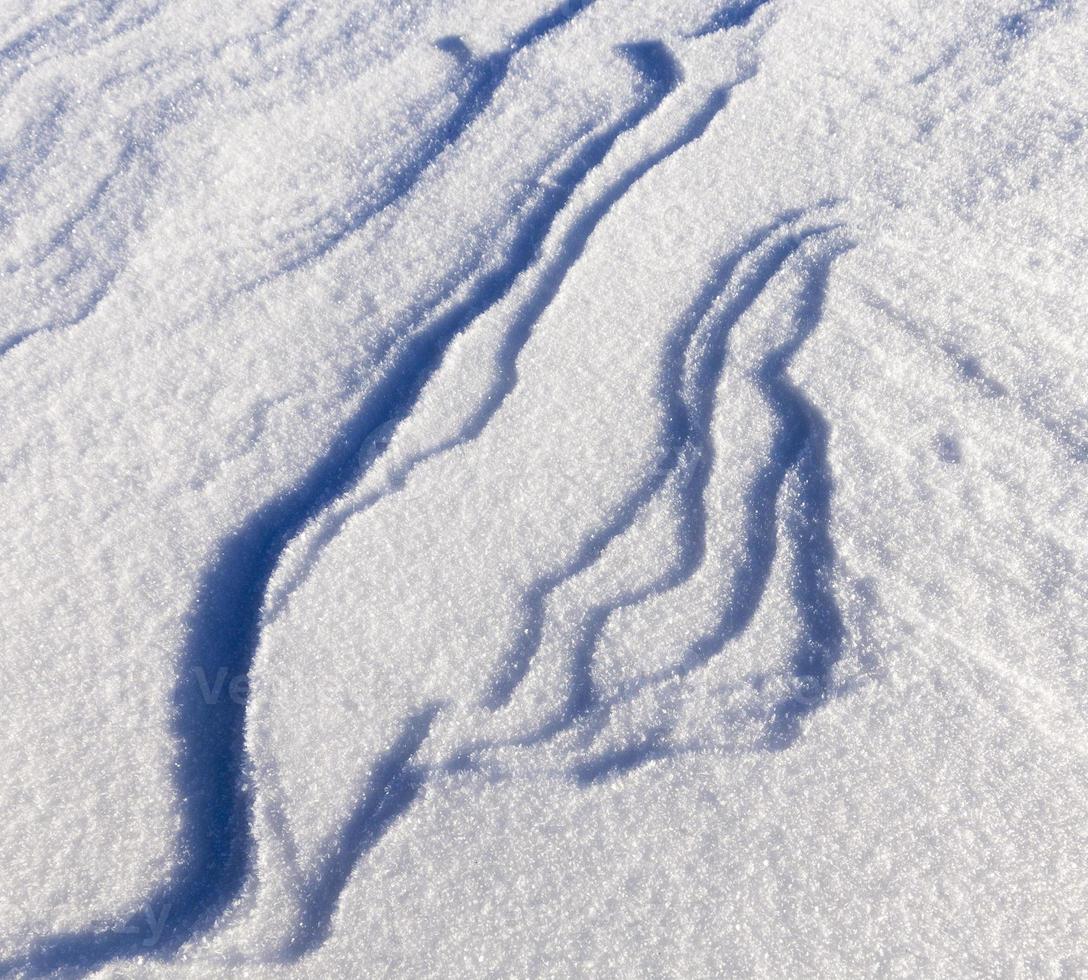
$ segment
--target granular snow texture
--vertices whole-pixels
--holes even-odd
[[[1070,0],[135,0],[9,0],[0,11],[0,510],[5,555],[0,580],[0,975],[125,977],[582,976],[1088,976],[1088,5]]]

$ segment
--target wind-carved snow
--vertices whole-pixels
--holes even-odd
[[[219,5],[81,1],[20,6],[0,17],[0,217],[6,297],[0,353],[6,384],[7,651],[3,859],[8,865],[0,972],[33,975],[474,974],[949,974],[987,969],[1075,973],[1083,963],[1085,648],[1084,321],[1083,12],[1071,3],[876,4],[690,0],[673,6],[581,0],[501,4]]]

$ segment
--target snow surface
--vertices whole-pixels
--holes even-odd
[[[8,0],[0,10],[0,438],[4,559],[0,585],[0,974],[110,976],[1088,976],[1088,156],[1088,7],[1073,0],[247,0]]]

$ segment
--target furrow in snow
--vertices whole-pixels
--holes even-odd
[[[303,888],[299,898],[300,920],[290,941],[281,952],[282,959],[289,962],[298,959],[317,948],[327,936],[342,892],[359,861],[378,842],[393,823],[413,802],[427,778],[427,770],[415,761],[416,754],[427,737],[439,709],[438,705],[430,705],[405,722],[400,736],[377,763],[354,811],[339,832],[336,839],[319,865],[303,878]]]
[[[716,33],[746,26],[761,8],[768,4],[771,0],[731,0],[727,4],[715,13],[706,23],[691,34],[691,38],[700,38]]]
[[[171,909],[155,955],[168,956],[201,930],[210,926],[242,888],[252,846],[250,800],[246,785],[243,737],[245,718],[244,699],[208,696],[211,681],[228,684],[247,674],[258,639],[264,591],[285,546],[311,519],[358,481],[362,454],[374,434],[407,416],[451,340],[509,291],[516,277],[527,267],[575,186],[553,188],[534,209],[518,218],[521,228],[504,262],[471,287],[468,297],[423,329],[405,338],[388,353],[388,368],[332,442],[330,448],[294,490],[268,503],[221,545],[215,561],[205,573],[189,619],[189,636],[175,695],[175,737],[180,748],[177,781],[182,808],[183,863],[163,889],[148,898],[143,907]],[[115,959],[147,954],[137,930],[126,927],[144,919],[142,910],[127,924],[45,939],[24,958],[34,971],[47,972],[76,965],[89,969]],[[648,104],[632,112],[600,143],[591,142],[580,167],[588,171],[622,131],[633,126],[679,82],[679,73],[663,46],[651,44],[632,47],[625,53],[647,80]],[[562,22],[550,15],[522,35],[524,43]],[[569,16],[586,5],[581,3],[562,7]],[[571,178],[585,176],[572,168]]]
[[[388,479],[386,487],[333,512],[308,542],[299,570],[280,586],[268,614],[274,619],[291,592],[299,587],[321,551],[350,518],[368,509],[391,492],[401,490],[416,467],[452,449],[464,447],[478,437],[502,407],[518,381],[517,360],[534,327],[555,298],[571,269],[583,254],[594,231],[628,191],[648,173],[700,137],[727,104],[730,90],[752,76],[746,76],[731,85],[715,89],[674,137],[627,169],[578,215],[542,264],[539,281],[516,309],[496,355],[496,379],[476,410],[452,437],[399,463]],[[655,44],[628,45],[624,50],[649,78],[657,80],[656,93],[646,111],[640,113],[594,149],[588,160],[579,161],[569,169],[577,171],[577,184],[599,163],[620,134],[636,125],[678,84],[680,74],[663,47]],[[506,296],[506,288],[478,313],[484,313]],[[576,185],[561,179],[561,185],[570,185],[564,201],[570,198]],[[502,680],[497,682],[497,702],[504,700]]]
[[[702,135],[727,102],[729,87],[716,89],[673,138],[623,171],[574,221],[555,248],[548,252],[549,260],[536,286],[519,306],[500,346],[498,377],[480,409],[454,439],[408,461],[398,472],[395,487],[402,486],[406,475],[423,460],[475,439],[517,384],[516,359],[531,333],[532,327],[553,300],[568,272],[582,255],[594,230],[622,197],[651,170]],[[641,111],[632,114],[617,130],[596,141],[590,153],[581,155],[556,181],[567,199],[592,169],[598,165],[621,133],[637,125],[675,86],[680,76],[664,49],[658,45],[644,44],[626,47],[625,52],[649,78],[658,80],[656,97]],[[302,903],[306,908],[323,910],[320,924],[308,913],[312,924],[302,931],[306,938],[296,950],[310,950],[314,936],[323,935],[335,905],[331,896],[338,895],[347,877],[341,862],[334,867],[320,871]],[[587,564],[617,530],[605,529],[597,538],[586,543],[584,559]],[[311,561],[319,545],[327,542],[350,514],[340,514],[310,547]],[[529,601],[542,607],[551,586],[546,582],[534,589]],[[349,513],[356,513],[381,497],[374,497],[352,507]],[[269,823],[285,830],[286,822],[282,817]],[[640,505],[624,509],[632,520]],[[360,812],[367,812],[369,793],[360,804]],[[337,844],[328,849],[341,855],[345,847]],[[327,880],[334,874],[339,882],[334,889]],[[312,898],[316,893],[327,897],[319,902]],[[569,569],[559,577],[564,580],[570,576]],[[377,839],[377,835],[367,834],[366,839]]]
[[[351,517],[371,507],[389,493],[401,490],[417,466],[478,436],[517,382],[514,364],[535,323],[558,292],[567,274],[584,250],[592,231],[636,181],[698,134],[677,137],[664,148],[629,169],[580,215],[562,238],[556,257],[537,258],[553,227],[589,175],[602,163],[619,138],[638,127],[676,88],[681,78],[678,66],[666,48],[656,41],[624,46],[621,51],[638,71],[646,86],[646,99],[616,124],[588,141],[572,161],[550,181],[544,197],[526,220],[512,246],[507,264],[489,277],[469,299],[443,318],[458,332],[494,308],[507,296],[518,277],[538,264],[543,266],[540,282],[518,310],[498,356],[499,377],[477,411],[455,437],[405,460],[388,478],[386,488],[316,518],[320,529],[306,541],[306,551],[295,572],[279,584],[266,612],[266,620],[275,620],[290,594],[300,586],[322,550]],[[399,418],[391,418],[382,429],[373,433],[367,442],[373,459],[388,445]],[[711,121],[706,117],[699,132]]]
[[[533,651],[538,647],[542,634],[547,599],[560,585],[589,568],[601,556],[609,543],[630,528],[642,509],[664,485],[675,469],[687,470],[679,480],[681,492],[692,497],[685,553],[678,581],[683,581],[698,565],[705,550],[705,517],[702,513],[701,502],[711,463],[709,398],[725,357],[724,342],[730,328],[760,294],[766,282],[800,243],[786,242],[764,262],[765,269],[756,269],[716,324],[716,342],[711,342],[702,361],[702,378],[688,390],[690,401],[681,396],[684,360],[709,310],[717,302],[744,260],[757,253],[770,236],[793,216],[788,216],[764,229],[722,263],[703,294],[681,322],[681,327],[666,344],[666,362],[662,387],[665,401],[678,416],[677,430],[666,434],[666,453],[674,462],[655,472],[618,508],[618,519],[598,531],[571,565],[544,579],[528,594],[525,622],[518,643],[501,669],[492,708],[504,705],[527,670]],[[573,664],[572,695],[567,725],[596,702],[586,649],[578,650]],[[602,629],[612,609],[592,611],[590,621],[599,621]],[[589,643],[596,631],[592,628],[586,633]]]
[[[137,29],[153,19],[165,5],[161,0],[125,2],[118,0],[94,0],[70,4],[45,20],[31,26],[0,49],[0,78],[8,91],[30,70],[62,54],[66,56],[84,51]],[[116,17],[121,10],[126,16]]]
[[[457,143],[479,117],[487,110],[506,77],[513,60],[525,50],[567,24],[596,0],[576,0],[560,5],[537,19],[516,35],[507,47],[498,52],[480,56],[472,53],[461,38],[452,36],[440,39],[437,46],[456,60],[461,77],[457,106],[444,122],[424,140],[421,152],[404,162],[384,181],[386,190],[375,199],[348,201],[346,212],[333,229],[298,255],[284,262],[271,272],[244,286],[241,291],[251,290],[321,259],[377,215],[409,197],[437,158]]]
[[[836,226],[826,225],[780,234],[804,217],[793,211],[761,229],[725,259],[668,340],[662,370],[661,395],[671,427],[665,434],[663,464],[618,507],[617,519],[598,531],[576,561],[561,574],[547,577],[528,595],[526,623],[518,633],[516,679],[523,677],[542,639],[548,598],[565,582],[589,569],[615,538],[628,532],[643,509],[659,493],[676,494],[685,520],[677,563],[644,587],[626,591],[586,610],[580,618],[580,635],[570,654],[568,694],[558,714],[535,732],[496,743],[471,740],[453,754],[448,765],[455,769],[471,765],[474,756],[502,745],[538,746],[558,738],[586,720],[590,736],[603,730],[613,709],[651,688],[679,682],[747,629],[767,587],[776,549],[775,508],[788,474],[800,468],[805,492],[788,529],[800,557],[795,596],[807,628],[795,656],[794,671],[806,683],[798,700],[810,691],[813,705],[826,693],[828,674],[837,654],[834,607],[824,587],[831,553],[826,538],[828,480],[824,468],[824,436],[816,413],[783,376],[786,365],[817,323],[824,271],[814,272],[788,342],[768,354],[757,378],[780,425],[768,464],[749,489],[746,499],[747,533],[740,565],[732,569],[726,613],[714,628],[690,646],[680,663],[630,684],[614,696],[602,699],[593,682],[593,653],[610,618],[617,610],[668,594],[692,578],[706,560],[706,495],[715,457],[711,429],[715,393],[726,356],[730,332],[789,261],[807,244],[827,236]],[[638,759],[660,758],[665,751],[662,731],[648,733],[637,751],[626,749],[574,765],[573,772],[582,783],[615,773]],[[796,703],[784,701],[773,709],[770,729],[780,733],[801,716]]]
[[[514,259],[500,288],[473,312],[473,320],[500,301],[540,247],[556,219],[589,174],[599,166],[620,136],[636,128],[676,87],[680,79],[679,69],[663,45],[651,42],[625,46],[622,51],[646,81],[648,97],[615,125],[589,141],[570,164],[551,180],[551,190],[537,217],[526,225],[526,243],[515,249]],[[717,92],[710,102],[678,136],[624,172],[589,209],[580,216],[562,240],[557,259],[549,262],[544,278],[522,308],[516,323],[517,331],[508,334],[505,346],[512,361],[527,339],[531,327],[558,290],[566,274],[584,250],[590,234],[623,194],[653,167],[699,136],[724,102]],[[326,917],[332,913],[335,901],[327,896],[339,893],[327,880],[335,871],[329,868],[316,876],[303,898],[310,924],[304,931],[309,937],[324,933]],[[314,557],[321,546],[333,537],[349,514],[339,514],[333,524],[327,523],[320,536],[309,543],[309,554]],[[420,462],[451,447],[447,445],[412,459],[400,472],[395,487],[402,486],[404,477]],[[481,429],[499,406],[489,398],[486,408],[472,422]],[[265,614],[265,622],[275,617],[287,593],[283,591]],[[272,814],[271,824],[286,833],[286,823],[281,814]],[[264,806],[275,809],[276,794],[274,788]],[[514,380],[512,376],[495,383],[513,388]],[[329,845],[334,853],[342,853],[344,844]],[[309,939],[296,949],[300,952],[311,947]],[[288,839],[283,842],[287,853],[293,850]],[[274,780],[274,773],[266,772],[266,779]],[[476,432],[462,434],[465,441]],[[376,497],[367,501],[366,507],[380,498]],[[366,810],[366,796],[360,808]],[[472,320],[462,319],[465,327]]]
[[[739,563],[729,570],[724,611],[713,627],[688,646],[681,660],[669,668],[631,682],[603,704],[594,725],[599,732],[612,709],[652,688],[676,683],[703,666],[748,629],[763,598],[784,539],[789,542],[791,596],[803,626],[791,659],[788,691],[768,709],[766,747],[783,748],[797,738],[799,721],[830,694],[831,670],[841,655],[843,628],[832,587],[834,553],[829,530],[831,479],[826,460],[826,422],[786,373],[792,359],[818,325],[831,262],[847,247],[833,243],[820,254],[810,272],[786,341],[768,351],[752,378],[775,419],[775,430],[765,464],[745,491],[743,508],[746,518]],[[781,250],[764,285],[804,241],[799,241]],[[833,225],[805,232],[804,239],[818,242],[836,231]],[[774,678],[756,675],[751,682],[761,686]],[[695,572],[691,567],[682,570],[687,577]],[[602,771],[610,773],[616,768],[611,763]],[[689,506],[703,506],[696,499]]]
[[[0,358],[37,333],[61,331],[78,325],[92,315],[109,292],[126,264],[132,237],[138,232],[160,165],[159,132],[192,115],[200,95],[198,83],[162,99],[145,111],[136,113],[124,127],[120,152],[111,170],[94,187],[84,204],[66,219],[50,238],[33,252],[22,273],[42,282],[36,291],[45,293],[41,286],[62,287],[65,308],[49,311],[46,318],[28,327],[23,325],[0,342]]]

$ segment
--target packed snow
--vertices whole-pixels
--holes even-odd
[[[1088,6],[1073,0],[547,0],[9,0],[0,11],[0,509],[5,554],[0,582],[0,975],[137,977],[570,976],[1083,976],[1088,966]]]

